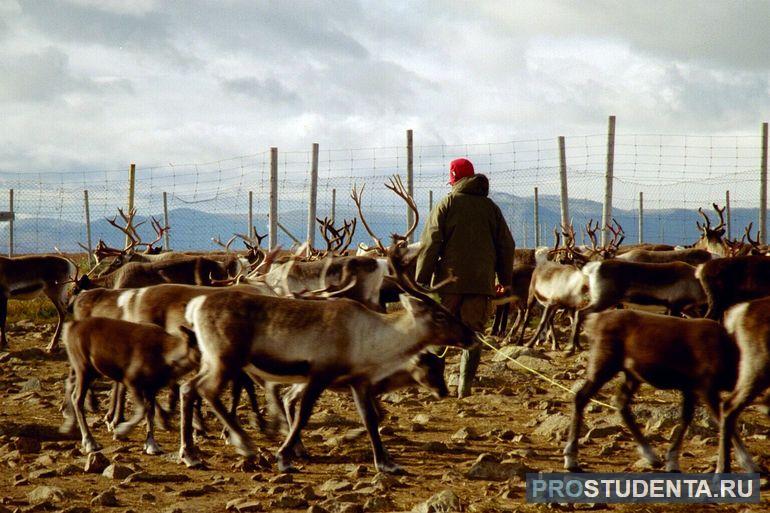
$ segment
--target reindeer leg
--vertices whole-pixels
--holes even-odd
[[[264,433],[268,431],[267,423],[259,408],[259,404],[254,381],[246,374],[242,374],[241,378],[243,382],[243,387],[247,394],[253,415],[251,423],[253,427],[257,427],[260,431]]]
[[[669,449],[666,455],[666,472],[680,472],[679,461],[679,455],[681,446],[685,435],[693,417],[695,405],[695,397],[691,392],[687,391],[682,393],[682,401],[681,416],[679,428],[674,435]]]
[[[75,375],[73,370],[71,369],[65,381],[65,388],[61,409],[64,420],[58,431],[63,434],[72,434],[76,426],[76,417],[72,399],[75,381]]]
[[[210,405],[218,419],[228,429],[228,436],[227,441],[232,445],[240,455],[248,458],[254,455],[254,450],[250,439],[241,426],[236,416],[231,415],[221,400],[221,394],[228,382],[233,380],[227,375],[224,362],[217,360],[210,365],[203,373],[199,374],[196,386],[198,394]]]
[[[632,377],[626,373],[624,381],[620,385],[616,396],[616,400],[622,420],[631,433],[638,446],[639,453],[655,468],[661,467],[662,463],[656,455],[636,423],[630,407],[634,395],[640,385],[639,381]]]
[[[604,354],[596,356],[595,361],[589,360],[589,369],[586,380],[579,390],[577,391],[573,400],[573,413],[567,443],[563,451],[564,459],[564,468],[572,472],[577,472],[581,471],[578,461],[578,440],[583,422],[583,416],[585,407],[590,400],[619,370],[618,364],[612,361],[612,355]]]
[[[305,389],[305,385],[295,385],[286,392],[283,397],[283,403],[285,415],[288,426],[292,426],[297,410],[298,402],[302,395]],[[297,438],[297,440],[293,447],[294,456],[299,459],[309,459],[309,454],[305,448],[300,434]]]
[[[529,320],[532,314],[532,310],[534,306],[534,298],[532,301],[528,301],[524,311],[524,317],[522,323],[521,332],[516,338],[514,345],[522,345],[525,334],[526,328],[529,322]],[[514,331],[512,329],[510,334],[509,332],[509,337],[513,335]]]
[[[736,452],[736,458],[743,469],[749,472],[758,472],[758,468],[749,452],[748,452],[735,428],[740,413],[753,402],[755,398],[767,388],[770,382],[765,371],[768,364],[765,358],[757,358],[750,364],[742,364],[739,369],[739,375],[736,385],[732,391],[721,404],[721,415],[717,412],[720,428],[720,442],[716,473],[727,473],[731,472],[729,443],[731,442]],[[713,409],[718,402],[719,396],[718,392],[712,392],[706,403]]]
[[[75,407],[75,414],[81,433],[81,443],[85,453],[98,452],[101,448],[92,435],[89,429],[85,416],[84,408],[86,392],[93,378],[88,371],[84,369],[75,369],[75,380],[72,395],[72,401]]]
[[[543,314],[535,332],[530,341],[525,344],[526,347],[532,347],[538,340],[550,321],[553,317],[556,311],[556,305],[549,304],[544,307]]]
[[[402,472],[401,467],[394,463],[384,447],[378,431],[379,417],[376,406],[375,399],[371,392],[371,385],[367,383],[360,383],[351,387],[355,404],[367,430],[373,450],[375,467],[379,472],[390,473],[398,473]]]
[[[282,472],[292,471],[291,461],[293,454],[293,448],[299,438],[300,438],[302,429],[307,422],[317,399],[333,379],[332,376],[321,375],[319,376],[311,376],[299,401],[298,411],[292,420],[292,425],[289,433],[286,439],[279,449],[276,456],[279,470]]]
[[[149,455],[155,455],[162,454],[163,451],[157,443],[154,437],[154,420],[156,408],[156,392],[153,391],[146,394],[146,414],[147,434],[144,446],[145,453]]]
[[[146,401],[144,396],[140,390],[132,383],[128,384],[124,385],[130,392],[135,409],[134,413],[130,419],[120,423],[115,426],[113,434],[115,439],[118,440],[123,438],[145,417],[146,411]]]
[[[204,371],[200,370],[194,377],[180,386],[180,408],[181,412],[180,429],[180,448],[179,453],[180,461],[190,468],[200,467],[202,463],[197,453],[193,437],[193,414],[194,404],[198,398],[196,390],[198,379]]]
[[[125,412],[126,392],[126,387],[121,383],[116,383],[113,387],[115,407],[112,416],[107,419],[107,427],[108,431],[114,431],[117,425],[125,421],[124,412]]]
[[[44,290],[45,295],[49,298],[56,308],[58,316],[57,325],[51,340],[46,350],[49,354],[54,352],[57,348],[62,329],[66,316],[66,299],[65,295],[66,291],[64,287],[48,288]]]

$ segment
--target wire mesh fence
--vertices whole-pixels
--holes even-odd
[[[628,243],[638,241],[639,195],[644,194],[644,241],[686,245],[697,240],[698,206],[710,210],[711,203],[725,204],[726,191],[730,191],[732,236],[739,236],[750,221],[758,228],[763,137],[759,134],[712,136],[655,134],[616,134],[614,148],[613,215],[626,231]],[[216,248],[211,237],[229,238],[233,233],[246,233],[251,221],[259,233],[267,233],[270,184],[270,151],[204,163],[172,164],[136,168],[135,199],[138,221],[163,215],[163,193],[167,193],[171,248],[178,250],[203,250]],[[418,234],[430,210],[450,189],[446,182],[449,162],[456,157],[468,157],[490,180],[492,198],[499,204],[519,246],[533,247],[537,230],[542,243],[549,244],[553,228],[560,223],[560,167],[558,142],[555,138],[455,145],[415,145],[413,167],[414,197],[419,209]],[[105,220],[126,204],[129,186],[127,168],[114,167],[104,170],[32,173],[28,172],[0,172],[0,211],[9,210],[7,190],[14,189],[14,253],[19,254],[78,250],[77,242],[86,243],[84,191],[88,189],[92,240],[104,239],[110,246],[121,246],[124,237]],[[407,181],[407,146],[320,150],[318,167],[317,216],[333,216],[338,223],[357,214],[349,193],[354,185],[365,186],[363,209],[374,232],[381,237],[406,230],[406,208],[403,201],[384,187],[388,176],[399,174]],[[607,133],[565,137],[569,216],[576,226],[583,226],[590,219],[601,220],[607,156]],[[285,246],[306,239],[312,151],[310,145],[306,150],[280,151],[278,155],[278,241]],[[8,253],[9,223],[0,223],[0,251]],[[539,228],[534,225],[533,188],[539,188]],[[139,228],[145,241],[155,238],[148,223]],[[370,236],[360,228],[353,241],[370,243]],[[253,218],[249,220],[249,192],[253,193]]]

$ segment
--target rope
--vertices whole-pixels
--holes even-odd
[[[538,371],[527,366],[501,351],[485,339],[487,338],[477,337],[481,342],[493,350],[493,351],[507,359],[529,372],[536,375],[542,379],[559,388],[573,395],[575,394],[575,392],[553,379]],[[617,408],[609,404],[592,398],[590,401],[613,410],[617,410]]]

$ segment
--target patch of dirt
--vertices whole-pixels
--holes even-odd
[[[418,388],[389,395],[384,402],[389,417],[382,423],[384,443],[407,475],[390,477],[374,474],[369,443],[348,394],[324,393],[303,438],[313,460],[301,464],[299,474],[279,475],[272,456],[279,443],[247,427],[264,456],[254,465],[244,466],[234,450],[219,438],[220,424],[207,412],[210,437],[199,441],[207,469],[190,471],[177,461],[178,431],[156,431],[159,444],[166,452],[158,457],[142,454],[144,431],[140,424],[127,442],[114,441],[100,420],[107,403],[105,386],[100,387],[100,413],[87,415],[106,460],[91,465],[98,469],[107,463],[110,477],[83,471],[87,459],[79,451],[79,436],[62,436],[56,431],[62,419],[59,409],[68,364],[60,355],[51,357],[39,351],[48,341],[29,328],[10,333],[11,353],[0,353],[0,511],[35,511],[48,508],[70,511],[181,511],[298,511],[317,505],[329,511],[408,511],[440,491],[452,490],[466,511],[544,511],[548,509],[586,509],[582,506],[559,508],[524,504],[525,487],[518,470],[561,471],[566,419],[571,413],[570,395],[527,373],[493,361],[491,351],[485,351],[474,396],[461,400],[452,397],[437,402]],[[593,404],[586,414],[587,426],[597,437],[581,442],[581,462],[588,471],[635,471],[638,456],[628,430],[615,428],[620,423],[616,414]],[[648,433],[659,455],[664,455],[671,430],[668,410],[680,400],[675,393],[656,391],[643,385],[636,402],[640,425],[661,430]],[[707,472],[715,463],[717,432],[704,421],[688,435],[681,454],[682,471]],[[747,444],[759,464],[768,467],[770,421],[753,406],[742,417]],[[599,509],[622,511],[766,511],[769,495],[763,490],[761,505],[683,506],[659,505],[593,506]],[[557,352],[546,352],[549,374],[570,388],[582,378],[585,356],[568,357]],[[506,462],[502,479],[496,471],[494,480],[464,477],[483,453],[492,454],[481,462]],[[447,376],[451,386],[456,382],[458,352],[450,350]],[[615,388],[611,382],[604,389],[601,398],[608,401]],[[249,415],[244,403],[239,411],[245,426]],[[656,410],[666,408],[666,415],[655,419]]]

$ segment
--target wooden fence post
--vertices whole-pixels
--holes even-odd
[[[95,263],[93,258],[92,241],[91,225],[90,214],[89,195],[88,190],[84,190],[84,207],[85,213],[86,235],[88,255],[88,265],[92,267]]]
[[[413,177],[413,133],[412,129],[408,129],[406,133],[407,139],[407,191],[410,197],[414,198]],[[411,226],[413,222],[413,211],[407,207],[407,227]],[[413,242],[413,235],[410,235],[408,242]]]
[[[130,215],[130,214],[134,208],[135,192],[135,163],[131,163],[129,170],[129,183],[128,208],[127,214]],[[126,247],[131,242],[127,234],[125,240]]]
[[[604,202],[603,207],[601,241],[602,246],[606,245],[608,236],[608,231],[607,226],[611,223],[612,215],[612,199],[613,187],[614,165],[615,129],[616,120],[615,115],[610,115],[608,122],[608,128],[607,151],[606,161],[605,184]]]
[[[761,160],[761,175],[760,180],[761,184],[760,195],[760,207],[759,219],[760,241],[763,245],[767,243],[766,229],[767,211],[767,183],[768,161],[768,122],[762,123],[762,137]]]
[[[336,188],[332,188],[332,194],[331,215],[331,223],[333,224],[335,223],[336,213]]]
[[[639,208],[638,231],[638,243],[643,245],[644,219],[643,194],[641,190],[639,193]]]
[[[533,223],[534,233],[534,240],[535,248],[539,247],[541,243],[540,238],[540,234],[539,229],[540,225],[539,216],[539,202],[538,187],[534,187],[534,219]]]
[[[431,190],[429,190],[429,216],[433,209],[433,191]]]
[[[248,238],[253,236],[253,231],[254,227],[253,222],[253,191],[248,191],[248,205],[247,234]]]
[[[269,248],[274,249],[278,243],[277,235],[278,212],[278,151],[277,147],[270,147],[270,199],[269,212]]]
[[[568,189],[567,178],[566,153],[564,136],[559,136],[558,140],[559,148],[560,170],[560,178],[561,190],[560,194],[561,206],[561,223],[565,228],[569,223]],[[537,229],[539,235],[539,225]],[[539,238],[535,239],[539,241]]]
[[[730,196],[730,192],[728,189],[725,194],[725,205],[727,217],[727,239],[732,239],[731,220],[731,213]]]
[[[310,185],[308,209],[307,232],[307,236],[306,240],[310,248],[315,247],[315,232],[317,212],[317,195],[318,173],[319,143],[313,143],[312,148],[312,152],[310,172]]]
[[[169,220],[168,205],[167,192],[164,191],[162,195],[163,202],[164,224],[165,231],[164,232],[163,246],[165,251],[170,251],[170,242],[169,225],[170,227]]]
[[[10,189],[9,194],[9,210],[10,214],[9,223],[9,250],[8,254],[10,258],[14,256],[14,220],[15,216],[14,201],[14,189]]]

